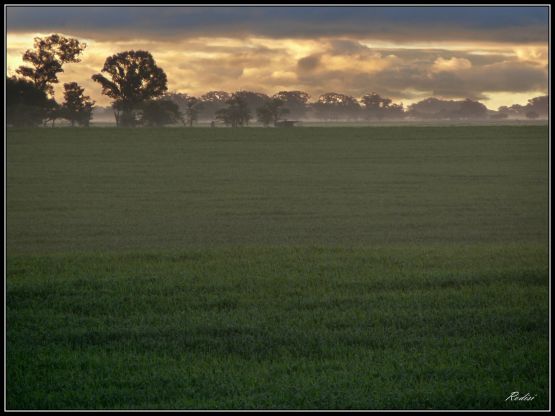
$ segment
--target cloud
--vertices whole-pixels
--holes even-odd
[[[320,64],[320,56],[318,55],[310,55],[312,56],[307,56],[302,58],[298,60],[297,65],[298,69],[301,71],[305,72],[309,72],[315,70]]]
[[[118,7],[66,6],[56,7],[34,6],[7,6],[6,11],[8,32],[48,31],[61,30],[97,40],[119,38],[163,39],[193,36],[261,36],[277,38],[301,38],[353,36],[396,41],[410,41],[436,39],[530,43],[528,42],[547,42],[549,10],[546,6],[517,7],[379,7],[375,6],[341,7],[257,7],[253,6],[233,7],[182,7],[176,6],[142,7],[138,6]]]
[[[21,54],[33,44],[33,36],[56,32],[77,37],[88,44],[80,64],[66,64],[59,83],[76,81],[85,86],[86,92],[104,106],[110,101],[100,93],[100,87],[89,78],[100,70],[106,57],[118,52],[131,49],[145,49],[151,52],[159,65],[167,72],[170,89],[199,96],[210,90],[232,91],[249,89],[271,94],[286,89],[306,91],[313,97],[332,90],[358,97],[372,91],[406,103],[433,95],[449,98],[486,99],[494,95],[508,101],[511,92],[521,97],[526,93],[547,92],[548,46],[542,33],[548,28],[543,8],[457,8],[408,8],[302,7],[264,8],[254,7],[232,8],[153,8],[63,7],[57,8],[9,6],[7,15],[8,31],[7,41],[8,73],[12,74],[21,62]]]
[[[454,71],[458,71],[471,68],[472,66],[471,62],[467,59],[463,58],[459,58],[453,57],[446,59],[439,57],[434,62],[432,66],[432,72],[440,72],[447,71],[449,72]]]

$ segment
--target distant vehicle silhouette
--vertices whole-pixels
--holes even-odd
[[[299,122],[298,121],[280,120],[282,121],[278,121],[275,123],[275,127],[284,127],[286,128],[295,127],[295,124]]]

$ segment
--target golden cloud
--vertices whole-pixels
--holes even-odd
[[[149,49],[157,62],[168,74],[168,89],[199,96],[210,90],[234,91],[248,89],[271,94],[287,89],[306,90],[313,98],[324,92],[337,91],[358,97],[373,90],[406,103],[437,93],[456,98],[489,97],[497,105],[512,104],[511,92],[515,93],[515,102],[528,92],[530,97],[547,92],[547,46],[542,44],[515,44],[435,42],[413,42],[395,43],[370,39],[338,38],[301,39],[267,38],[258,36],[228,37],[188,37],[174,39],[128,39],[98,40],[79,38],[88,44],[80,63],[65,65],[55,96],[60,99],[60,89],[64,82],[76,81],[85,87],[87,93],[101,105],[109,105],[109,99],[101,94],[100,86],[90,79],[93,74],[100,72],[106,57],[121,51],[133,49]],[[12,75],[22,62],[21,55],[33,45],[33,37],[49,35],[44,33],[8,33],[7,40],[8,75]]]

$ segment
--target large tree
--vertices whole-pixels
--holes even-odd
[[[85,48],[87,44],[79,42],[76,38],[67,38],[57,34],[53,34],[45,38],[38,37],[34,38],[34,49],[26,51],[23,55],[23,61],[29,64],[21,66],[15,71],[30,81],[39,89],[53,96],[53,88],[52,84],[58,83],[58,74],[63,72],[63,64],[73,62],[80,62],[79,56]]]
[[[382,98],[379,94],[375,93],[371,93],[363,96],[361,100],[364,105],[365,112],[368,119],[377,118],[375,119],[381,120],[384,116],[386,112],[387,107],[391,104],[392,100],[388,98]]]
[[[239,95],[234,94],[226,101],[227,107],[219,110],[216,113],[216,119],[223,121],[223,123],[232,127],[242,127],[248,124],[249,119],[250,121],[251,115],[248,106],[244,98]]]
[[[190,127],[192,127],[194,123],[198,120],[199,111],[201,110],[202,106],[202,102],[197,98],[192,96],[188,96],[186,100],[184,113],[186,124]]]
[[[272,98],[257,109],[257,115],[258,121],[262,123],[266,127],[273,123],[275,127],[277,122],[281,119],[281,117],[289,112],[289,110],[283,107],[283,101],[277,98]]]
[[[146,126],[155,126],[159,127],[172,124],[183,122],[182,114],[179,110],[179,106],[175,102],[168,99],[159,99],[155,100],[150,100],[142,103],[141,108],[142,108],[140,121]]]
[[[305,117],[308,110],[308,101],[310,97],[308,93],[301,91],[280,91],[272,97],[281,100],[285,109],[289,110],[290,117],[298,119],[301,119]]]
[[[38,88],[33,82],[23,79],[19,79],[15,77],[6,78],[6,121],[8,125],[19,127],[35,127],[41,125],[44,121],[48,119],[52,111],[55,110],[56,104],[53,99],[49,99],[45,91]]]
[[[67,119],[73,127],[76,124],[87,127],[89,126],[92,117],[92,113],[95,102],[88,96],[84,95],[84,89],[76,82],[64,83],[64,102],[62,105],[62,112],[63,118]]]
[[[412,117],[423,119],[448,119],[452,120],[463,119],[479,119],[487,117],[487,110],[486,106],[479,102],[468,99],[462,100],[444,100],[431,97],[410,105],[408,114]]]
[[[549,112],[549,98],[546,94],[545,96],[539,96],[528,100],[528,104],[526,106],[526,110],[536,112],[540,117],[544,117],[548,116]]]
[[[487,117],[487,107],[483,104],[477,101],[475,101],[468,99],[461,101],[460,103],[458,112],[455,114],[455,118],[470,119],[482,119]]]
[[[210,91],[200,97],[201,104],[200,109],[199,118],[204,119],[212,120],[216,117],[216,112],[226,107],[226,102],[231,98],[231,94],[227,92],[223,91]]]
[[[313,104],[313,107],[316,112],[317,117],[326,120],[349,119],[356,118],[359,114],[360,106],[354,97],[342,94],[332,92],[321,95],[316,103]]]
[[[163,69],[157,66],[155,60],[149,52],[140,50],[136,51],[132,50],[113,55],[107,58],[102,70],[108,77],[101,74],[92,75],[93,80],[101,84],[102,88],[102,93],[112,98],[117,124],[123,126],[135,126],[138,121],[136,113],[143,102],[162,96],[167,89],[167,77]]]
[[[164,94],[164,98],[169,100],[173,102],[178,105],[180,112],[184,115],[186,126],[192,127],[195,122],[198,121],[200,111],[203,109],[203,102],[199,99],[193,96],[183,93],[173,92],[169,92]]]
[[[250,91],[242,90],[234,93],[233,96],[243,101],[249,111],[249,112],[254,111],[262,106],[271,99],[266,94]],[[246,124],[248,125],[248,120]]]
[[[405,115],[403,104],[393,104],[391,99],[383,97],[376,93],[372,92],[371,94],[367,94],[362,97],[361,101],[364,106],[365,113],[367,119],[372,119],[372,118],[380,120],[386,118],[391,118],[396,119],[403,118]]]

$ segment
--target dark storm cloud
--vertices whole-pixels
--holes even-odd
[[[521,62],[514,59],[510,60],[497,61],[488,64],[450,70],[432,70],[433,59],[400,62],[388,68],[372,73],[361,71],[351,68],[347,70],[328,70],[324,68],[316,74],[299,71],[298,76],[300,82],[322,92],[326,90],[341,87],[343,92],[356,96],[373,91],[392,97],[409,99],[419,95],[430,95],[448,98],[456,98],[487,99],[485,92],[525,92],[545,89],[547,82],[547,71],[545,67],[527,62]],[[420,91],[412,94],[411,91]]]
[[[297,65],[297,66],[300,71],[311,71],[315,69],[319,66],[320,62],[320,56],[318,55],[311,55],[302,58],[298,60]]]
[[[119,38],[148,37],[156,38],[169,37],[243,35],[255,35],[279,38],[308,37],[364,36],[387,40],[466,40],[528,43],[546,41],[548,34],[548,7],[542,7],[106,7],[24,7],[8,6],[7,11],[7,27],[9,32],[35,32],[62,31],[94,39]],[[345,48],[357,46],[344,44]]]

